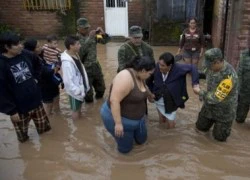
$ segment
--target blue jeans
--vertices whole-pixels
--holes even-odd
[[[105,127],[109,132],[115,139],[117,143],[118,147],[118,151],[122,153],[127,153],[131,151],[133,147],[134,139],[137,144],[143,144],[147,139],[147,131],[145,121],[145,116],[141,119],[137,120],[133,120],[126,118],[122,117],[122,122],[124,133],[123,137],[116,137],[114,128],[115,126],[115,122],[112,115],[110,107],[108,105],[106,101],[102,106],[100,112],[103,122]]]

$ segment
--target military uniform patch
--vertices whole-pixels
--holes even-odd
[[[232,76],[227,76],[229,77],[221,81],[219,85],[218,85],[216,90],[215,92],[215,96],[221,101],[223,101],[228,95],[232,89],[233,85],[232,80]]]

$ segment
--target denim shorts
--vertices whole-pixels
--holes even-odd
[[[200,51],[198,50],[193,51],[191,50],[185,50],[184,48],[183,54],[183,58],[194,59],[198,59],[200,56]]]
[[[133,120],[123,117],[122,118],[122,123],[124,131],[124,133],[123,137],[116,137],[115,134],[115,129],[114,131],[115,124],[111,111],[110,107],[108,105],[105,101],[101,108],[100,113],[105,127],[108,131],[115,139],[117,143],[118,147],[117,147],[119,152],[123,153],[127,153],[131,151],[132,150],[134,141],[138,144],[143,144],[147,139],[147,130],[145,122],[145,116],[142,118],[137,120]]]

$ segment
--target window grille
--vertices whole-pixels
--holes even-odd
[[[106,0],[106,7],[126,7],[126,1],[128,0]]]
[[[71,0],[22,0],[24,1],[24,5],[25,9],[30,10],[57,10],[59,9],[63,10],[70,9],[71,7]]]

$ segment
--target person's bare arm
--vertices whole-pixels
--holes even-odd
[[[110,104],[111,110],[115,123],[115,135],[118,137],[122,137],[124,133],[123,131],[123,127],[121,119],[121,108],[120,103],[129,93],[132,89],[134,85],[133,82],[133,80],[130,74],[127,70],[124,70],[119,73],[116,76],[113,81],[113,84],[110,99]]]

